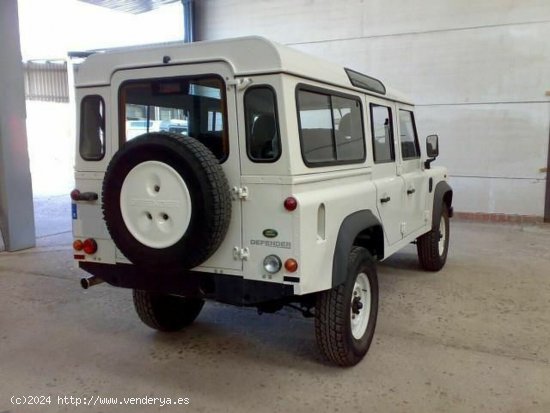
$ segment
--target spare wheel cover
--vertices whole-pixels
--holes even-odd
[[[128,231],[139,241],[146,246],[158,249],[169,247],[173,245],[181,239],[189,226],[192,210],[192,205],[188,187],[183,179],[175,169],[165,163],[157,161],[147,161],[137,165],[128,173],[122,185],[120,197],[121,214]]]

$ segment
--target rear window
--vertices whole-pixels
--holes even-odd
[[[150,132],[168,132],[197,139],[212,151],[219,160],[224,161],[227,157],[229,152],[228,137],[226,123],[226,107],[225,88],[223,80],[216,76],[203,76],[199,77],[184,77],[140,80],[127,82],[122,85],[119,91],[119,100],[121,112],[119,114],[119,135],[121,144],[125,141]]]
[[[297,93],[297,102],[301,145],[304,162],[309,166],[321,166],[333,164],[352,163],[365,161],[365,147],[361,104],[358,98],[339,95],[322,91],[312,90],[299,89]]]
[[[105,103],[101,96],[97,95],[90,95],[83,98],[81,104],[81,117],[80,128],[79,151],[82,158],[91,161],[97,161],[102,159],[105,154]]]

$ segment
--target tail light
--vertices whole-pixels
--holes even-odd
[[[78,189],[73,189],[75,190],[71,191],[70,196],[73,201],[76,201],[80,199],[81,193]]]
[[[88,238],[90,239],[86,239],[83,243],[83,249],[85,253],[90,255],[96,253],[98,248],[96,241],[94,239]]]
[[[297,207],[298,203],[296,199],[293,197],[289,197],[285,199],[284,204],[285,209],[289,211],[294,211]]]

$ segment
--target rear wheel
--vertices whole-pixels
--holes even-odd
[[[321,351],[327,359],[341,366],[352,366],[358,363],[367,352],[371,344],[375,330],[378,307],[378,286],[376,269],[373,258],[366,249],[359,247],[353,247],[348,259],[348,274],[346,282],[330,290],[319,293],[317,298],[315,327],[317,343]]]
[[[447,206],[444,204],[442,209],[442,213],[439,222],[433,227],[431,231],[423,235],[417,239],[417,250],[420,263],[425,270],[432,271],[439,271],[445,264],[447,258],[449,243],[450,228],[449,225],[449,215]]]
[[[197,318],[204,304],[204,300],[199,298],[189,298],[154,292],[139,290],[133,290],[133,299],[135,308],[138,315],[142,322],[154,329],[167,332],[174,331],[178,331],[190,324]]]

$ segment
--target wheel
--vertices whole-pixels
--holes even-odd
[[[167,332],[174,331],[178,331],[192,323],[199,314],[204,304],[204,300],[199,298],[189,298],[140,290],[133,290],[133,300],[136,311],[139,317],[144,324],[154,329]]]
[[[327,359],[341,366],[353,366],[363,359],[371,344],[375,330],[378,308],[378,284],[375,264],[371,255],[366,249],[359,247],[353,247],[348,259],[348,270],[347,279],[345,283],[326,291],[320,292],[317,297],[315,312],[315,322],[316,340],[321,351]]]
[[[216,251],[226,235],[231,215],[231,196],[227,180],[219,163],[212,153],[200,142],[190,137],[166,133],[149,133],[126,142],[111,160],[105,175],[102,194],[103,212],[108,231],[119,250],[133,263],[143,266],[182,269],[190,269],[202,263]]]
[[[442,210],[441,218],[437,224],[427,233],[421,236],[417,240],[417,250],[420,263],[425,270],[432,271],[439,271],[445,264],[447,258],[449,243],[449,237],[450,233],[448,208],[444,203]]]

